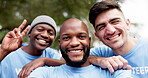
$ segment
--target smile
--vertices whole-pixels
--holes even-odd
[[[82,51],[83,50],[69,50],[68,52],[74,53],[78,53]]]

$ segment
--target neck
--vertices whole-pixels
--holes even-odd
[[[34,47],[30,45],[25,46],[21,47],[23,51],[33,56],[38,56],[42,55],[43,50],[39,50]]]
[[[121,47],[119,49],[113,50],[115,54],[119,55],[123,55],[129,52],[136,44],[138,40],[134,38],[130,38],[132,37],[128,38],[125,44]]]

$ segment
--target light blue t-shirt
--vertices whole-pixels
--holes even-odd
[[[137,43],[133,48],[134,49],[132,49],[126,54],[122,56],[124,58],[129,62],[127,63],[133,67],[131,71],[132,74],[139,77],[136,78],[148,78],[148,40],[141,38],[143,39],[139,39]],[[91,49],[90,55],[92,55],[104,57],[116,56],[116,54],[114,54],[111,48],[104,46],[102,47],[98,47]]]
[[[30,55],[25,52],[20,48],[15,51],[7,55],[0,63],[0,78],[17,78],[20,71],[21,71],[22,67],[26,65],[28,63],[40,57],[46,57],[56,59],[60,59],[61,57],[62,56],[58,53],[59,52],[51,48],[47,48],[44,50],[42,55],[40,56],[34,56]]]
[[[68,66],[65,64],[60,66],[54,67],[40,67],[36,69],[30,74],[28,78],[131,78],[131,74],[129,72],[131,71],[125,70],[119,70],[117,71],[113,74],[112,74],[107,70],[103,70],[99,67],[98,67],[91,65],[84,67],[74,67]]]

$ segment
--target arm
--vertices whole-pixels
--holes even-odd
[[[31,71],[37,68],[38,67],[46,65],[49,66],[59,66],[66,63],[65,62],[62,57],[61,60],[58,60],[45,57],[40,57],[42,58],[39,58],[25,65],[20,72],[18,78],[23,78],[28,77],[29,74],[30,76]]]
[[[19,27],[14,29],[6,34],[4,38],[0,47],[0,61],[1,61],[11,52],[17,49],[21,46],[22,40],[22,39],[29,29],[29,25],[26,29],[23,30],[23,29],[27,22],[25,19]]]
[[[129,64],[128,66],[128,61],[123,58],[124,57],[119,56],[105,57],[91,56],[89,58],[90,63],[94,64],[95,65],[99,66],[103,68],[108,68],[111,73],[114,73],[115,70],[123,68],[124,69],[131,69],[132,68]]]

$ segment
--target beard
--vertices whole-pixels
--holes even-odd
[[[90,51],[90,47],[84,47],[84,52],[83,59],[79,61],[74,61],[70,60],[70,59],[66,53],[65,55],[65,51],[63,51],[60,45],[60,50],[62,55],[65,60],[67,65],[74,67],[80,67],[87,61]]]

